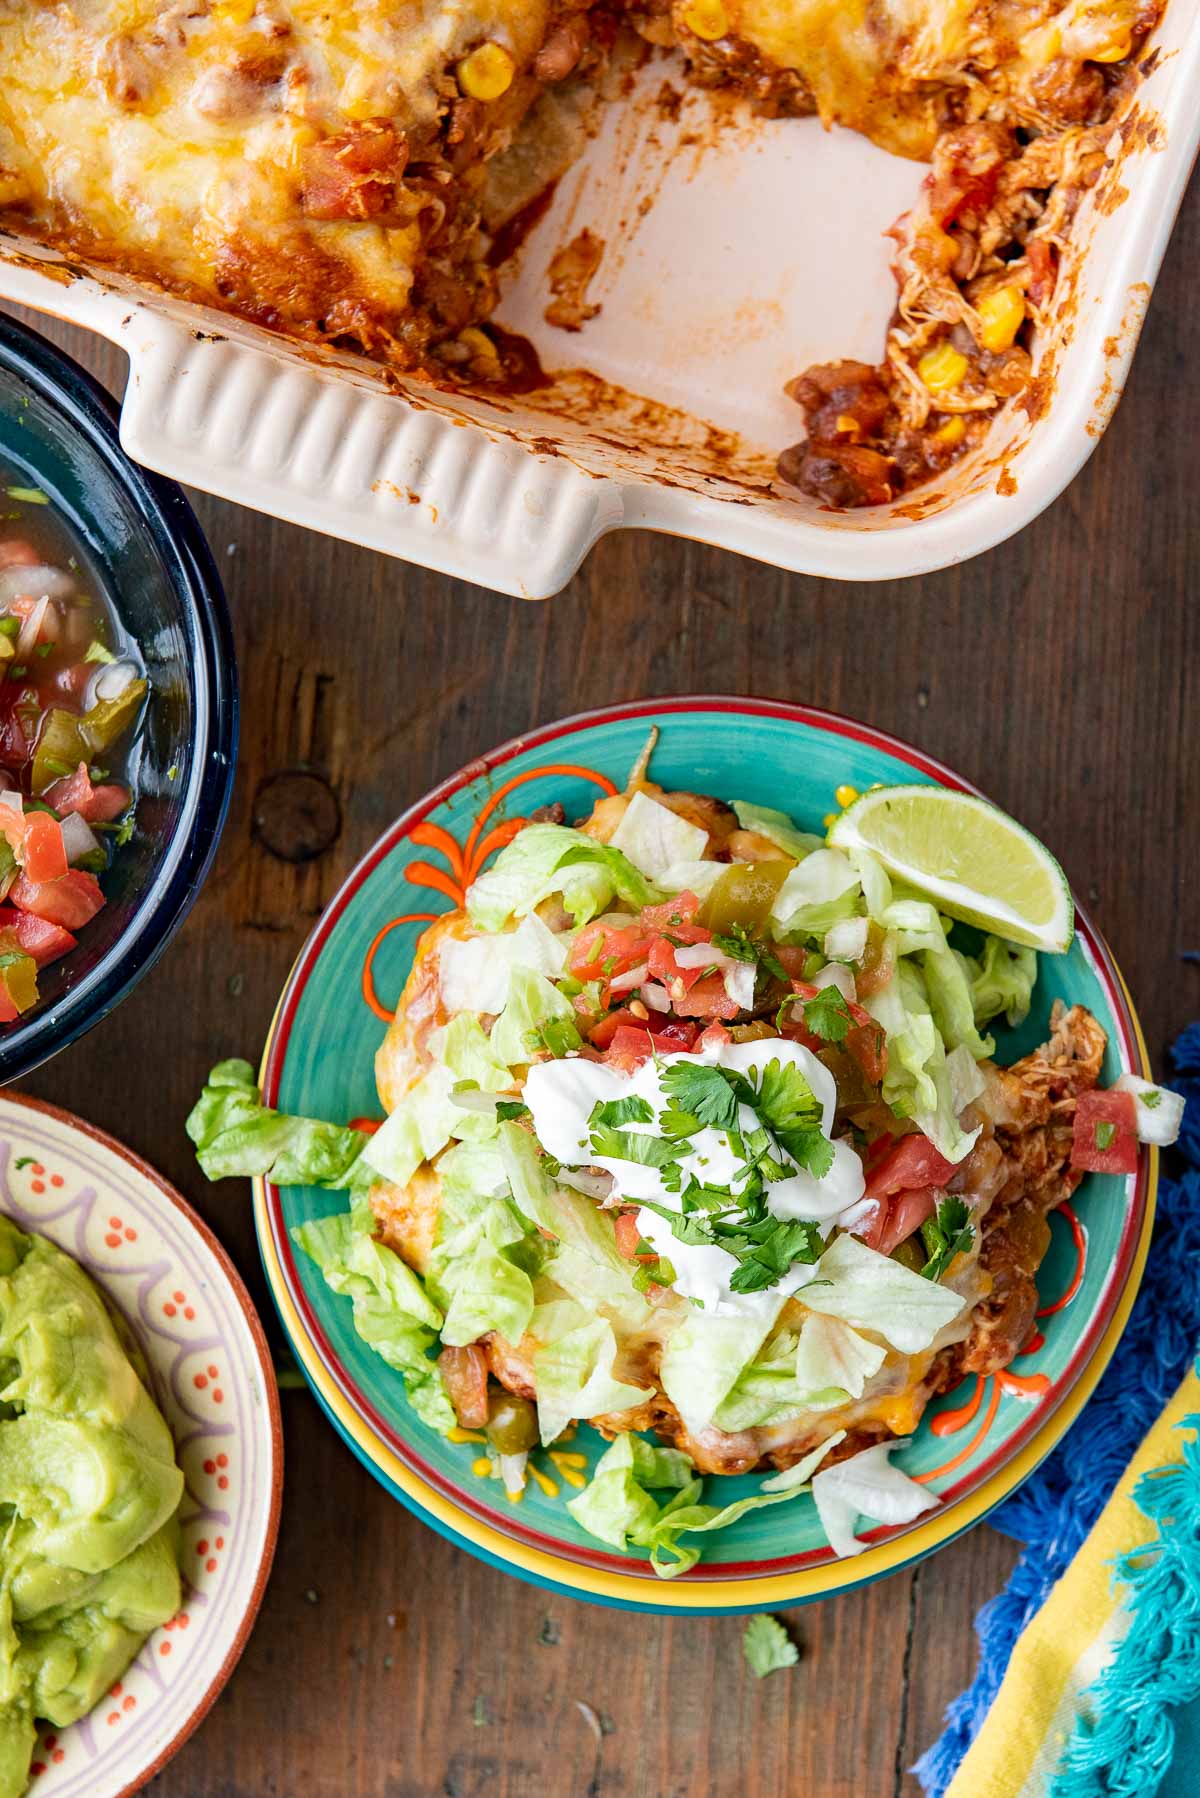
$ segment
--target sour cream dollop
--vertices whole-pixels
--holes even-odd
[[[591,1146],[589,1121],[597,1103],[639,1096],[651,1106],[652,1120],[622,1125],[631,1133],[662,1137],[661,1114],[671,1102],[661,1087],[664,1072],[677,1063],[723,1067],[751,1078],[771,1061],[797,1066],[821,1106],[821,1132],[830,1141],[837,1095],[833,1077],[808,1049],[785,1038],[715,1046],[699,1054],[676,1054],[647,1059],[632,1074],[576,1056],[535,1064],[529,1071],[522,1097],[530,1109],[535,1134],[545,1150],[565,1167],[598,1166],[613,1175],[616,1196],[632,1204],[646,1199],[678,1213],[680,1196],[666,1188],[661,1169],[597,1153]],[[720,1316],[770,1308],[813,1277],[812,1265],[796,1263],[780,1281],[760,1293],[736,1294],[728,1285],[738,1259],[718,1245],[686,1245],[673,1234],[669,1221],[644,1206],[637,1211],[640,1234],[677,1271],[673,1289]],[[836,1226],[852,1227],[863,1214],[864,1177],[860,1160],[848,1143],[833,1141],[833,1162],[826,1176],[816,1180],[781,1151],[780,1158],[796,1172],[766,1188],[766,1209],[779,1219],[814,1221],[826,1238]],[[689,1139],[677,1166],[703,1184],[729,1187],[735,1199],[746,1177],[742,1159],[719,1130],[707,1126]],[[739,1122],[748,1131],[761,1121],[748,1106],[741,1105]]]

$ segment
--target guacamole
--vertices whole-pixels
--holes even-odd
[[[131,1662],[149,1632],[177,1612],[181,1598],[177,1512],[184,1486],[170,1433],[130,1358],[140,1356],[90,1279],[72,1259],[43,1237],[26,1235],[0,1215],[0,1798],[17,1798],[26,1788],[38,1717],[60,1728],[84,1716]]]

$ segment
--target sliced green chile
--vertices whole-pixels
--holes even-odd
[[[761,929],[769,917],[777,894],[794,864],[783,859],[744,864],[732,863],[717,880],[701,908],[699,921],[718,934],[728,934],[736,924],[751,932]]]

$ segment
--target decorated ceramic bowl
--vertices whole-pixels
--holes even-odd
[[[855,1586],[908,1564],[959,1535],[1014,1490],[1058,1441],[1083,1406],[1111,1356],[1133,1300],[1149,1239],[1156,1174],[1155,1152],[1145,1151],[1134,1176],[1090,1175],[1052,1219],[1053,1241],[1038,1276],[1043,1303],[1035,1336],[1008,1370],[986,1378],[972,1376],[930,1407],[898,1463],[939,1497],[939,1507],[908,1527],[870,1530],[866,1553],[839,1562],[825,1542],[811,1498],[749,1513],[706,1545],[705,1557],[691,1572],[663,1583],[645,1560],[613,1552],[582,1531],[565,1507],[581,1471],[538,1450],[530,1459],[536,1472],[518,1506],[474,1469],[478,1446],[446,1439],[421,1423],[407,1403],[402,1381],[354,1332],[349,1298],[334,1295],[288,1234],[293,1226],[345,1203],[338,1194],[256,1184],[256,1222],[268,1278],[300,1364],[337,1430],[393,1494],[441,1533],[489,1562],[554,1590],[639,1610],[722,1612],[792,1605]],[[265,1101],[286,1111],[340,1121],[379,1112],[372,1063],[427,922],[453,906],[504,838],[504,822],[558,799],[572,818],[624,783],[653,723],[661,729],[652,772],[662,785],[737,797],[786,810],[802,828],[819,829],[839,786],[922,781],[970,790],[953,772],[893,738],[835,715],[773,701],[696,697],[629,704],[555,723],[488,753],[419,801],[390,828],[345,882],[303,950],[280,1001],[262,1068]],[[1031,1015],[1018,1030],[997,1030],[997,1060],[1008,1063],[1043,1040],[1054,999],[1090,1007],[1109,1035],[1101,1083],[1148,1070],[1139,1027],[1111,953],[1084,913],[1077,910],[1077,935],[1068,955],[1042,957]],[[584,1425],[572,1445],[593,1463],[605,1445]],[[720,1482],[725,1502],[757,1489],[748,1477]]]
[[[18,1095],[0,1095],[0,1210],[25,1231],[44,1234],[76,1259],[123,1315],[149,1364],[153,1396],[171,1429],[186,1488],[181,1508],[185,1595],[179,1612],[149,1637],[133,1664],[87,1717],[64,1730],[40,1729],[33,1757],[31,1790],[41,1798],[127,1798],[158,1772],[205,1716],[236,1664],[255,1620],[274,1553],[282,1482],[282,1444],[276,1383],[264,1335],[242,1282],[218,1242],[192,1210],[152,1169],[111,1138],[60,1110]]]

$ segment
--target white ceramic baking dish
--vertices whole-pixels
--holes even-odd
[[[1001,413],[982,448],[942,479],[888,507],[840,514],[769,485],[775,452],[800,435],[800,414],[782,395],[783,382],[812,362],[848,355],[878,360],[894,294],[884,230],[912,200],[924,171],[843,130],[826,134],[815,120],[750,121],[735,107],[685,89],[676,119],[657,100],[674,65],[656,57],[636,77],[633,93],[611,107],[525,246],[497,317],[530,339],[558,379],[551,399],[466,397],[397,381],[364,360],[298,348],[242,323],[61,260],[20,239],[0,239],[0,296],[96,329],[130,354],[121,430],[125,449],[147,466],[246,505],[508,593],[538,599],[560,589],[601,534],[628,525],[715,543],[795,571],[856,581],[911,575],[961,561],[997,543],[1034,518],[1079,470],[1114,412],[1164,249],[1200,140],[1200,0],[1169,0],[1151,68],[1127,122],[1114,128],[1109,165],[1082,208],[1056,294],[1057,316],[1040,349],[1039,404]],[[602,309],[580,334],[545,325],[549,258],[586,224],[607,246],[589,295]]]

